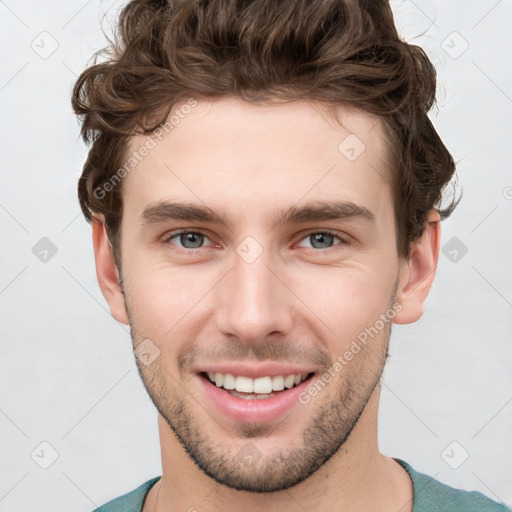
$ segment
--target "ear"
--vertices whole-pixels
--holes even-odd
[[[124,324],[129,325],[129,320],[126,310],[124,298],[119,281],[119,274],[103,220],[95,216],[92,221],[92,232],[97,278],[100,288],[109,305],[111,314],[116,320]]]
[[[426,225],[423,233],[419,240],[411,244],[409,257],[402,262],[396,296],[396,301],[403,307],[395,316],[393,322],[399,324],[405,324],[417,321],[423,315],[423,305],[431,288],[437,266],[440,247],[441,234],[440,215],[433,210],[428,213]]]

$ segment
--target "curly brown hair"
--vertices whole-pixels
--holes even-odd
[[[436,71],[423,49],[402,40],[398,35],[389,2],[383,0],[132,0],[121,11],[117,35],[108,47],[97,53],[93,64],[79,75],[72,94],[72,107],[82,121],[81,134],[86,143],[92,143],[78,186],[80,206],[88,222],[99,215],[104,221],[117,264],[121,268],[120,229],[122,214],[122,183],[99,196],[93,192],[112,178],[125,159],[129,137],[138,134],[149,135],[165,123],[174,105],[188,98],[238,97],[248,102],[257,103],[279,99],[290,101],[303,99],[319,101],[328,106],[353,105],[381,117],[386,129],[391,157],[390,161],[398,254],[407,258],[411,244],[422,235],[429,210],[436,209],[443,219],[449,216],[458,202],[454,199],[441,209],[442,193],[455,171],[455,163],[426,114],[435,103]]]

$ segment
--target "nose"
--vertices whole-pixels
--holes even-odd
[[[261,342],[269,335],[288,335],[292,326],[293,294],[287,289],[285,276],[280,276],[275,265],[272,265],[265,251],[257,260],[249,263],[239,256],[235,255],[233,268],[227,275],[220,287],[217,288],[218,298],[218,307],[216,311],[217,327],[225,336],[237,338],[241,341],[249,344]]]

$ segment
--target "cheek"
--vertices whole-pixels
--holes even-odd
[[[343,267],[320,267],[301,272],[293,278],[294,284],[292,288],[307,307],[315,313],[329,329],[330,335],[334,337],[337,343],[343,346],[348,343],[366,328],[373,326],[381,314],[385,314],[390,307],[394,283],[394,277],[391,272],[384,273],[373,266],[361,265]]]
[[[179,267],[171,266],[167,263],[157,262],[153,259],[147,261],[142,257],[130,259],[126,261],[127,288],[129,295],[131,311],[139,331],[143,328],[143,333],[148,337],[152,336],[160,341],[169,337],[173,338],[182,326],[187,325],[188,330],[195,324],[190,320],[200,311],[202,302],[207,299],[208,293],[219,279],[213,270],[200,269],[192,265]]]

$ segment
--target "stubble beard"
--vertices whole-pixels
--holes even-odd
[[[308,414],[308,406],[317,406],[301,437],[301,444],[298,439],[293,440],[293,448],[283,447],[282,438],[286,439],[286,416],[278,425],[258,424],[239,424],[235,428],[239,441],[235,450],[232,444],[221,444],[212,432],[220,429],[224,438],[234,440],[233,432],[228,433],[216,420],[209,416],[207,421],[200,419],[194,409],[204,416],[206,412],[198,397],[187,391],[179,378],[163,366],[162,356],[147,367],[136,359],[138,370],[145,388],[155,406],[187,453],[201,471],[218,483],[232,489],[258,493],[267,493],[285,490],[297,485],[312,475],[339,451],[352,433],[380,379],[387,359],[391,327],[391,321],[382,332],[380,337],[371,341],[371,353],[358,364],[353,364],[358,355],[342,369],[333,399],[318,406],[323,394],[329,393],[328,386],[306,405],[297,405],[291,413]],[[258,443],[275,433],[280,435],[277,450],[264,454],[258,448]],[[129,312],[132,341],[135,348],[145,337],[137,335],[137,325],[133,321],[134,315]],[[249,453],[252,457],[246,458],[243,453]],[[366,345],[362,352],[369,349]]]

